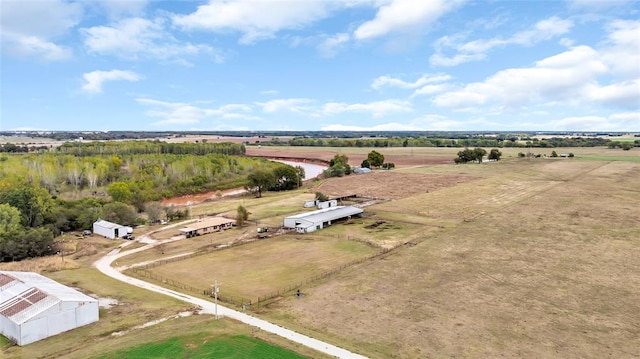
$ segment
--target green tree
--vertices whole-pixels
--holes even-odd
[[[633,147],[631,143],[627,142],[623,142],[625,143],[622,143],[621,148],[626,151],[628,151]]]
[[[4,203],[0,205],[0,238],[6,234],[17,232],[21,227],[21,216],[20,211],[16,208],[8,204]]]
[[[238,226],[242,226],[248,219],[249,214],[247,210],[244,206],[240,205],[237,208],[236,223]]]
[[[302,184],[302,182],[306,177],[305,169],[301,166],[296,166],[295,169],[298,177],[297,180],[297,187],[300,187]]]
[[[104,219],[109,221],[123,225],[133,225],[137,218],[137,214],[135,208],[132,206],[124,203],[118,202],[113,202],[105,204],[103,208]]]
[[[316,192],[315,195],[315,199],[319,201],[324,202],[329,200],[329,197],[323,193],[321,192]]]
[[[554,157],[558,157],[558,155],[556,151],[554,149],[551,154],[551,157],[556,158]]]
[[[372,151],[368,154],[367,158],[368,162],[369,162],[370,166],[376,167],[380,167],[384,162],[384,155],[376,151]]]
[[[478,162],[478,163],[482,163],[483,158],[487,153],[488,152],[484,149],[479,147],[477,147],[472,151],[474,152],[475,160],[479,161]]]
[[[107,188],[107,192],[115,202],[130,203],[133,198],[133,193],[130,188],[128,184],[124,182],[112,182]]]
[[[337,164],[341,165],[344,167],[348,166],[348,156],[345,154],[336,154],[329,162],[329,167],[331,167]]]
[[[35,227],[43,225],[45,216],[50,212],[52,205],[52,199],[48,192],[43,188],[22,184],[15,187],[4,195],[0,195],[0,203],[6,203],[19,210],[21,214],[21,224],[26,227]]]
[[[502,155],[502,152],[497,149],[491,149],[489,154],[488,159],[491,160],[499,161]]]
[[[297,187],[299,182],[299,174],[294,167],[284,164],[279,166],[278,166],[273,170],[273,174],[275,181],[273,185],[268,189],[271,190],[278,191],[289,190],[293,189]]]
[[[362,161],[361,166],[363,168],[370,168],[371,166],[371,165],[368,159],[366,159]]]
[[[276,179],[273,172],[267,169],[257,169],[250,173],[247,178],[249,184],[245,187],[248,191],[256,194],[256,197],[260,198],[262,196],[262,192],[275,185]]]

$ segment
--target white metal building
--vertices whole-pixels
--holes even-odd
[[[98,321],[99,317],[98,300],[90,297],[72,288],[65,286],[39,274],[31,272],[22,272],[0,271],[0,333],[12,341],[22,346],[82,326]]]
[[[121,225],[104,220],[98,219],[93,225],[93,233],[109,238],[113,239],[117,238],[121,238],[129,235],[133,232],[133,228],[131,227]]]
[[[333,222],[354,217],[361,217],[364,211],[359,208],[348,206],[336,206],[291,216],[285,217],[283,225],[289,228],[295,228],[298,233],[306,233],[321,229],[332,224]]]

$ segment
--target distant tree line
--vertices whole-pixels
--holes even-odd
[[[572,147],[584,147],[607,146],[612,140],[595,137],[577,137],[571,138],[557,137],[545,139],[529,138],[524,139],[514,135],[494,138],[483,138],[479,137],[469,138],[360,138],[356,139],[334,138],[314,138],[302,137],[283,140],[276,138],[267,142],[261,141],[260,145],[277,145],[323,147],[438,147],[455,147],[459,148],[470,147],[485,147],[507,148],[511,147],[522,148],[532,147],[537,148]],[[640,141],[635,141],[640,145]]]
[[[18,145],[11,143],[4,144],[0,144],[0,153],[23,153],[49,150],[49,146],[34,146],[22,145]]]
[[[110,142],[66,142],[56,149],[56,152],[78,156],[109,155],[148,154],[173,154],[180,155],[184,154],[197,155],[215,154],[234,155],[244,155],[246,152],[244,145],[240,144],[227,142],[221,143],[210,143],[206,142],[198,143],[170,143],[157,141],[132,141]]]

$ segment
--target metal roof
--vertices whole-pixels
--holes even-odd
[[[206,218],[198,222],[193,223],[188,227],[179,230],[182,232],[194,231],[206,228],[223,225],[231,223],[235,224],[236,221],[234,220],[222,217],[212,217]]]
[[[112,229],[125,227],[127,227],[122,225],[107,221],[105,220],[99,219],[93,224],[105,228],[107,228]]]
[[[26,322],[31,318],[51,307],[63,301],[69,302],[73,301],[88,302],[96,302],[97,300],[86,295],[72,288],[65,286],[39,274],[31,272],[20,272],[0,271],[0,315],[5,317],[18,324]]]
[[[303,213],[296,215],[285,217],[291,219],[298,219],[308,221],[315,223],[325,222],[327,221],[339,219],[351,216],[362,214],[364,211],[359,208],[348,206],[336,206],[310,212]]]

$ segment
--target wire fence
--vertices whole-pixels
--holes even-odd
[[[286,294],[299,290],[304,286],[331,276],[345,269],[365,262],[374,259],[382,257],[402,246],[404,244],[399,244],[393,247],[385,248],[378,252],[373,254],[341,265],[330,270],[307,278],[297,283],[280,288],[268,294],[249,298],[225,295],[218,295],[218,301],[248,310],[251,306],[258,306],[263,305],[274,299]],[[183,256],[160,261],[142,266],[130,268],[133,272],[140,276],[148,278],[161,283],[194,293],[208,296],[213,298],[213,288],[197,288],[187,284],[159,275],[148,270],[150,268],[160,265],[190,258],[211,252],[211,250],[204,253],[194,253],[188,256]],[[232,247],[233,246],[215,249],[218,250]],[[245,243],[240,243],[234,246],[240,245]],[[354,238],[349,240],[358,240]]]

